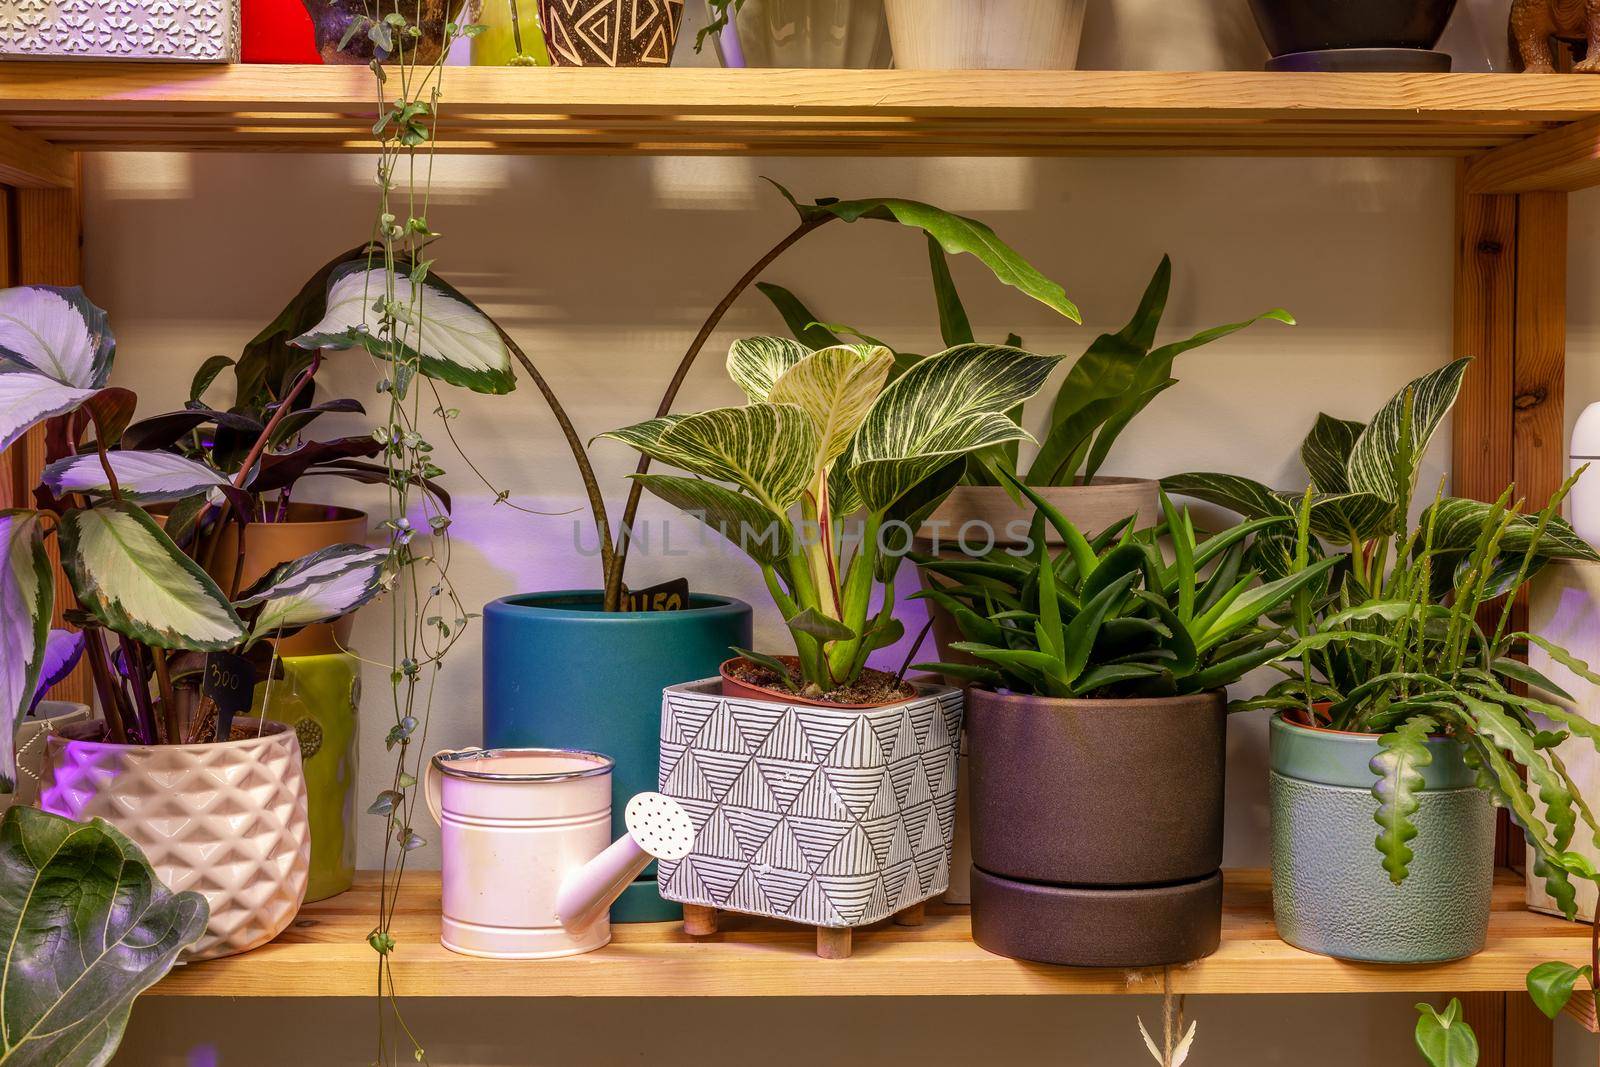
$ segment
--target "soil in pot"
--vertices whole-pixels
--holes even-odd
[[[723,695],[822,706],[857,708],[881,707],[913,699],[918,693],[914,686],[890,673],[869,668],[865,669],[857,681],[825,692],[814,684],[797,693],[785,688],[782,678],[771,668],[740,657],[726,662],[721,669]],[[787,665],[797,678],[799,674],[799,659],[792,656],[775,657]]]

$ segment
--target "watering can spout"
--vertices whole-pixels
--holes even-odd
[[[655,859],[680,860],[690,852],[695,838],[695,828],[685,809],[673,799],[654,792],[635,795],[626,806],[625,817],[628,832],[586,864],[570,873],[562,882],[556,902],[557,917],[563,928],[574,935],[588,929],[605,916],[617,898]]]

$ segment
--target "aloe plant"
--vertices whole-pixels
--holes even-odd
[[[1140,532],[1128,518],[1090,539],[1032,488],[1013,479],[1013,484],[1036,508],[1026,556],[995,549],[979,559],[918,559],[921,566],[948,584],[919,593],[948,609],[967,639],[951,646],[979,662],[922,664],[921,668],[1010,692],[1074,699],[1164,697],[1223,689],[1247,672],[1281,657],[1287,648],[1264,618],[1323,576],[1334,561],[1323,561],[1288,576],[1263,584],[1243,563],[1252,538],[1287,519],[1253,520],[1202,541],[1189,514],[1162,496],[1164,524]],[[1057,531],[1065,546],[1053,556],[1046,543],[1046,523]],[[1160,547],[1162,535],[1171,542],[1171,563]]]
[[[1283,309],[1270,310],[1246,320],[1205,330],[1189,338],[1157,347],[1154,342],[1170,293],[1172,270],[1171,257],[1163,257],[1128,324],[1117,333],[1100,335],[1076,361],[1054,396],[1047,429],[1025,473],[1019,465],[1019,446],[1013,441],[980,451],[969,459],[963,481],[967,484],[1006,485],[1008,475],[1020,477],[1032,486],[1066,486],[1088,481],[1096,476],[1122,432],[1154,399],[1176,384],[1172,367],[1179,356],[1266,320],[1293,325],[1295,320]],[[941,336],[946,347],[975,342],[972,326],[951,274],[944,249],[935,240],[928,241],[928,255]],[[797,339],[814,346],[841,344],[840,334],[855,336],[874,344],[885,343],[848,327],[821,322],[793,291],[764,282],[757,287],[771,301]],[[897,372],[914,365],[923,356],[895,350]],[[1013,333],[1005,343],[1019,347],[1023,342]],[[1019,406],[1011,415],[1020,422],[1024,414]]]
[[[898,641],[904,628],[893,616],[892,582],[906,535],[957,477],[967,454],[1026,435],[1005,413],[1041,388],[1057,360],[1002,346],[964,345],[927,359],[890,384],[893,354],[878,345],[841,345],[814,351],[796,341],[762,336],[738,341],[731,348],[726,369],[750,400],[745,406],[657,418],[602,435],[699,477],[638,473],[636,481],[657,496],[699,517],[754,558],[794,638],[804,687],[824,694],[859,678],[871,651]],[[859,511],[865,518],[858,538],[847,538],[844,520]],[[873,612],[870,599],[875,584],[885,587],[881,605]]]

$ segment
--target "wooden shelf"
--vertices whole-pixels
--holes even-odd
[[[1558,133],[1600,113],[1600,78],[1581,76],[995,71],[614,70],[450,67],[440,132],[441,148],[461,152],[621,154],[1170,155],[1468,156]],[[36,156],[40,150],[327,151],[371,149],[375,87],[363,67],[208,66],[14,61],[0,68],[0,117]],[[1558,143],[1562,164],[1587,145],[1581,133],[1576,144]],[[0,135],[0,159],[22,151]],[[60,161],[36,168],[56,174]]]
[[[1027,964],[989,954],[972,943],[967,910],[932,906],[924,927],[882,925],[856,934],[854,957],[845,961],[819,960],[812,929],[725,914],[721,933],[696,944],[675,924],[617,925],[611,946],[587,955],[544,961],[492,961],[457,955],[439,945],[439,883],[436,871],[408,873],[393,929],[398,942],[394,968],[399,995],[432,997],[899,996],[1159,994],[1163,971],[1086,970]],[[1505,872],[1497,883],[1489,945],[1480,955],[1451,964],[1402,967],[1345,963],[1298,950],[1277,939],[1271,916],[1268,875],[1263,871],[1227,872],[1223,943],[1216,955],[1170,972],[1175,992],[1203,994],[1508,991],[1522,989],[1527,969],[1545,960],[1587,961],[1589,928],[1529,912],[1523,907],[1521,878]],[[306,907],[293,927],[272,944],[245,955],[180,967],[151,991],[153,995],[353,997],[371,995],[376,975],[375,956],[365,942],[376,912],[375,877],[364,874],[352,892]]]

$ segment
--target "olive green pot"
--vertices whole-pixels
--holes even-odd
[[[1375,735],[1309,729],[1278,715],[1273,718],[1270,734],[1273,907],[1279,935],[1290,944],[1320,954],[1357,961],[1399,963],[1439,962],[1469,956],[1483,949],[1489,920],[1494,870],[1495,814],[1490,794],[1474,785],[1475,775],[1464,763],[1462,745],[1445,737],[1428,741],[1434,760],[1423,770],[1424,785],[1413,820],[1419,832],[1408,844],[1415,854],[1406,880],[1398,886],[1391,881],[1375,845],[1377,801],[1370,761],[1380,750]]]

